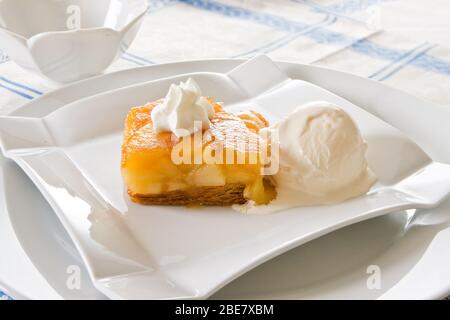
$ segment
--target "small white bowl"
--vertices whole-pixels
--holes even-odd
[[[66,83],[100,74],[112,63],[124,53],[135,38],[148,7],[147,0],[44,0],[40,1],[30,0],[0,0],[0,47],[7,52],[11,59],[23,68],[58,83]]]

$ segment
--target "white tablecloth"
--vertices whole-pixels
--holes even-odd
[[[318,64],[350,72],[377,80],[440,104],[450,105],[450,49],[436,41],[449,43],[450,20],[447,16],[450,11],[450,1],[436,0],[432,3],[419,0],[249,0],[150,0],[151,7],[136,40],[124,57],[111,66],[108,71],[112,71],[144,65],[181,60],[209,58],[250,57],[259,53],[265,53],[276,59]],[[0,113],[7,112],[52,89],[39,78],[20,69],[15,63],[8,60],[7,53],[0,51]]]
[[[275,59],[305,63],[311,63],[338,69],[374,79],[437,103],[450,106],[450,49],[445,46],[450,46],[450,1],[440,0],[428,1],[416,0],[268,0],[149,0],[151,5],[139,34],[127,53],[109,68],[108,72],[134,67],[179,60],[211,58],[251,57],[256,54],[265,53]],[[0,51],[0,113],[5,113],[53,89],[39,78],[24,71],[8,59],[7,53]]]

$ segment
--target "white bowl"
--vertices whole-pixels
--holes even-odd
[[[41,1],[29,0],[1,0],[0,5],[0,46],[20,67],[59,83],[67,83],[102,73],[106,68],[126,51],[136,35],[148,7],[147,0],[45,0]]]

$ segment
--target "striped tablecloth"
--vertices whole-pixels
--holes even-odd
[[[417,96],[445,105],[450,105],[450,49],[436,41],[437,34],[449,34],[450,22],[444,33],[441,26],[433,24],[433,16],[428,17],[429,23],[436,29],[431,40],[423,37],[424,28],[418,28],[417,32],[406,30],[394,33],[389,31],[393,22],[408,20],[398,8],[404,6],[412,19],[422,12],[436,13],[436,17],[444,14],[443,22],[450,11],[450,1],[436,0],[430,8],[430,2],[414,0],[218,0],[149,0],[151,5],[142,27],[134,43],[123,57],[109,68],[108,72],[129,68],[179,60],[211,58],[246,58],[261,53],[267,54],[274,59],[315,64],[339,69],[383,82]],[[22,70],[8,59],[7,53],[0,51],[0,113],[8,112],[37,97],[54,89],[37,77]],[[389,22],[389,28],[383,23],[384,18]],[[420,23],[427,18],[424,14]]]
[[[12,298],[8,295],[5,293],[1,291],[0,292],[0,300],[12,300]]]

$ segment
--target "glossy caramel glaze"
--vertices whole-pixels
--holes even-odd
[[[210,120],[210,128],[202,132],[187,137],[179,138],[170,132],[156,133],[153,128],[151,112],[162,101],[160,100],[130,109],[125,122],[124,139],[122,147],[122,172],[132,200],[139,203],[148,204],[152,201],[159,204],[156,199],[162,199],[160,195],[169,195],[186,196],[183,201],[195,203],[192,197],[196,188],[210,188],[218,192],[229,185],[241,185],[245,186],[240,197],[236,197],[233,203],[242,203],[243,198],[251,199],[259,203],[268,203],[275,195],[274,190],[267,190],[267,184],[261,174],[262,163],[260,155],[260,144],[259,130],[268,126],[268,122],[258,113],[251,111],[234,114],[224,111],[221,105],[208,99],[215,109],[215,114]],[[177,146],[189,145],[189,163],[174,164],[172,150]],[[217,193],[216,198],[209,201],[202,199],[202,203],[223,203],[227,206],[231,203],[223,201],[221,195]],[[193,149],[200,150],[200,162],[195,162]],[[213,155],[214,164],[205,159],[204,154]],[[196,136],[201,138],[201,145],[194,141]],[[181,202],[167,200],[168,204]]]
[[[211,120],[211,127],[203,132],[203,148],[207,145],[211,148],[216,149],[223,148],[245,153],[259,151],[259,138],[258,134],[260,129],[268,126],[267,120],[257,112],[249,111],[234,114],[224,111],[220,104],[214,103],[214,108],[216,112]],[[125,121],[124,140],[122,148],[122,166],[126,165],[127,157],[129,153],[145,150],[152,150],[163,149],[169,152],[178,143],[184,138],[178,138],[169,132],[156,133],[153,129],[151,117],[151,110],[162,101],[160,100],[137,107],[133,107],[129,112]]]

